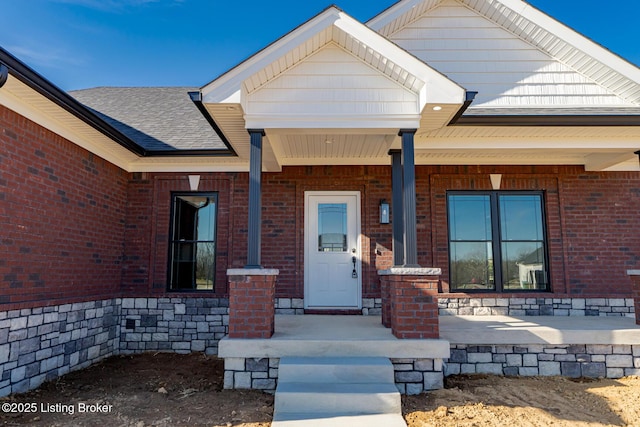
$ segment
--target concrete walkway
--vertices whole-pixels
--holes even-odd
[[[437,359],[448,358],[450,353],[449,341],[443,340],[402,340],[395,337],[390,330],[382,325],[380,316],[303,315],[277,315],[275,319],[275,334],[269,339],[226,339],[220,340],[218,356],[224,358],[230,357],[253,358],[277,358],[290,356],[305,357],[382,357],[395,359],[410,358],[433,358]]]
[[[401,340],[392,335],[391,330],[382,326],[380,316],[298,315],[277,315],[275,321],[275,333],[271,339],[224,339],[220,341],[219,357],[269,357],[276,358],[290,356],[414,358],[448,358],[450,345],[466,344],[470,345],[569,344],[601,344],[640,345],[640,328],[631,317],[548,316],[440,316],[440,340]]]
[[[576,316],[572,317],[550,316],[440,316],[440,337],[454,345],[459,344],[474,345],[493,345],[550,344],[555,345],[570,344],[591,344],[634,345],[640,344],[640,326],[635,324],[635,319],[628,317],[606,317]]]

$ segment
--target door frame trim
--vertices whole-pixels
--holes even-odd
[[[362,275],[362,250],[361,217],[361,191],[304,191],[304,248],[303,252],[304,264],[304,308],[316,310],[343,310],[362,309],[362,288],[363,284]],[[309,210],[310,206],[310,198],[316,196],[356,196],[356,210],[355,214],[356,218],[356,258],[357,256],[356,271],[358,272],[357,299],[357,306],[341,307],[335,307],[331,306],[325,307],[315,306],[309,307],[309,290],[310,258],[308,253],[310,234],[310,224],[311,216]]]

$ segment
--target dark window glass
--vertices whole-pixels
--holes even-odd
[[[517,193],[497,192],[457,193],[448,193],[449,246],[450,252],[450,282],[452,290],[541,291],[549,291],[547,262],[542,199],[541,193]]]
[[[318,252],[347,252],[347,203],[339,203],[337,204],[318,204]]]
[[[217,194],[208,194],[194,193],[187,195],[174,195],[171,236],[169,288],[175,290],[214,290],[216,244],[215,240],[216,232]]]
[[[451,280],[459,289],[484,289],[493,290],[495,285],[491,266],[493,265],[492,231],[490,195],[459,195],[449,198],[450,261]]]

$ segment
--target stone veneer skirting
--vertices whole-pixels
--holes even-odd
[[[274,392],[277,386],[279,358],[225,358],[224,389],[256,389],[269,392]],[[401,394],[419,394],[426,391],[439,389],[443,388],[443,359],[391,359],[394,369],[395,382]]]
[[[510,298],[475,298],[471,297],[457,298],[446,298],[440,297],[438,303],[439,315],[474,315],[479,316],[488,315],[539,316],[619,316],[634,317],[634,298],[530,298],[526,297]],[[304,315],[304,300],[300,298],[276,298],[275,308],[276,314],[289,315]],[[382,310],[382,302],[380,298],[363,298],[362,309],[362,315],[380,315]]]
[[[112,355],[152,351],[190,352],[195,350],[217,355],[218,341],[228,333],[228,299],[222,298],[186,297],[168,298],[122,298],[0,312],[0,396],[26,391],[74,370],[81,369]],[[640,374],[640,346],[610,345],[589,345],[467,346],[453,345],[451,349],[451,358],[444,361],[422,359],[412,360],[393,360],[398,387],[404,393],[410,394],[439,387],[442,375],[459,373],[494,373],[504,375],[604,376],[613,378]],[[461,314],[554,315],[631,316],[634,311],[632,299],[579,298],[569,299],[541,298],[440,298],[440,314]],[[268,390],[275,388],[278,359],[264,360],[243,359],[237,361],[230,373],[225,373],[225,384]],[[280,314],[300,314],[302,299],[277,298],[275,311]],[[364,299],[363,314],[379,314],[380,299]]]
[[[478,373],[511,376],[547,376],[620,378],[624,376],[640,375],[640,345],[524,345],[520,346],[506,345],[452,345],[450,358],[445,363],[445,375],[466,374]]]
[[[218,341],[228,333],[228,300],[221,298],[122,298],[0,312],[0,396],[23,392],[37,387],[45,381],[54,379],[74,370],[82,369],[109,356],[147,351],[166,351],[181,352],[202,351],[208,354],[217,354]]]
[[[0,382],[0,396],[22,392],[35,388],[45,381],[54,379],[71,371],[84,368],[104,358],[118,353],[120,342],[119,318],[120,314],[120,301],[115,299],[0,312],[0,371],[2,375]]]
[[[634,317],[634,298],[529,298],[524,296],[517,298],[475,298],[471,297],[459,298],[446,298],[440,297],[438,305],[440,315],[473,315],[477,316],[488,315],[535,316],[619,316]]]
[[[120,331],[120,353],[131,353],[147,351],[172,351],[180,353],[186,353],[194,351],[203,352],[207,354],[217,354],[219,340],[228,334],[228,311],[229,301],[224,298],[216,298],[188,297],[186,298],[121,298]]]
[[[303,315],[305,310],[304,307],[304,300],[301,298],[275,298],[275,313],[282,315]],[[382,298],[362,298],[362,315],[381,315],[382,311]]]
[[[391,359],[394,366],[395,381],[400,393],[410,395],[443,388],[444,376],[462,374],[490,374],[503,376],[553,376],[603,378],[619,378],[632,375],[640,375],[640,345],[482,345],[452,345],[450,359]],[[274,391],[277,385],[279,358],[226,358],[225,363],[224,388],[229,389],[257,389],[265,391]]]

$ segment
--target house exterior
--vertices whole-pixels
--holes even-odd
[[[364,24],[332,6],[201,88],[97,88],[65,93],[6,51],[0,49],[0,285],[0,394],[23,391],[112,354],[150,350],[216,352],[222,337],[267,338],[273,333],[273,314],[335,313],[381,315],[401,338],[437,338],[438,315],[638,316],[638,295],[627,272],[640,267],[640,165],[640,69],[521,0],[402,0]],[[419,291],[403,314],[391,293],[417,282]]]

